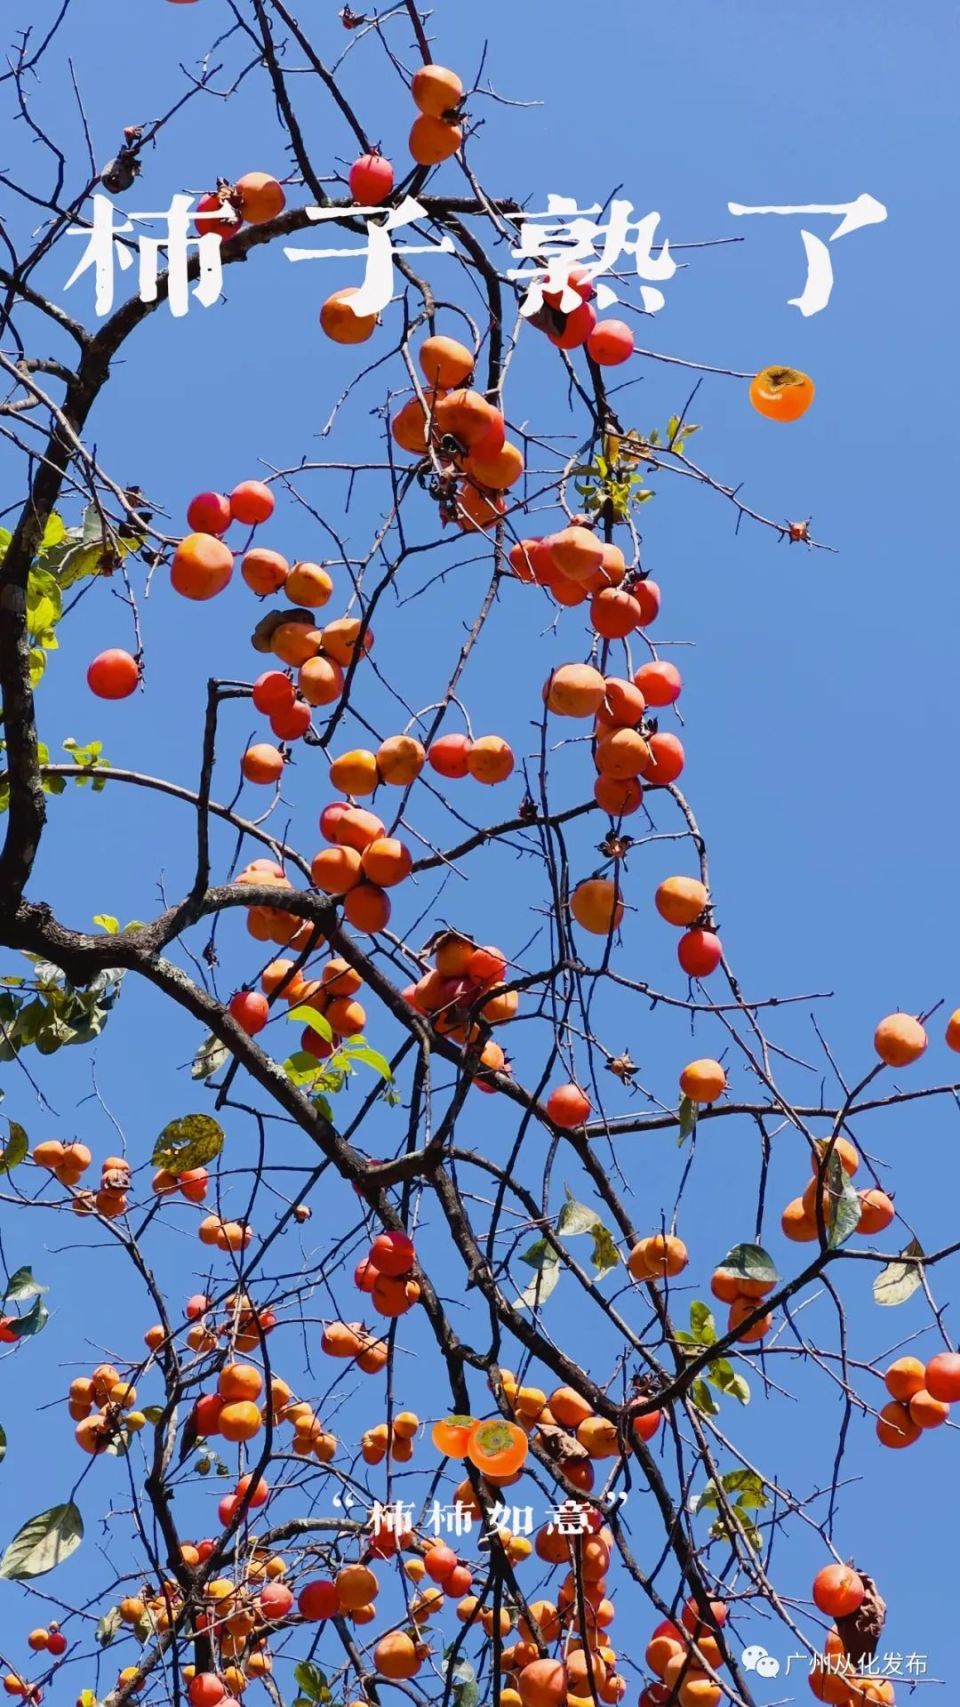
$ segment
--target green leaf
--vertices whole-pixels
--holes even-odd
[[[17,1270],[11,1277],[4,1295],[4,1301],[22,1303],[46,1293],[49,1289],[36,1281],[29,1266],[24,1266]]]
[[[120,537],[104,526],[103,518],[92,504],[85,512],[82,527],[65,530],[60,539],[53,543],[42,553],[44,569],[55,573],[60,589],[65,590],[83,578],[99,573],[104,566],[113,567],[133,548],[136,542]]]
[[[152,1165],[172,1173],[178,1173],[206,1165],[220,1154],[225,1140],[223,1129],[215,1119],[206,1114],[192,1114],[172,1121],[164,1128],[155,1144],[151,1159]]]
[[[292,1020],[307,1025],[321,1036],[325,1041],[332,1042],[333,1038],[333,1032],[328,1020],[315,1009],[308,1006],[299,1006],[288,1011],[287,1017]]]
[[[720,1477],[719,1482],[728,1498],[728,1503],[735,1505],[739,1510],[764,1509],[770,1505],[770,1496],[758,1473],[750,1469],[744,1468],[728,1472]],[[695,1513],[705,1509],[715,1509],[719,1507],[718,1483],[712,1478],[706,1485],[702,1493],[691,1502],[691,1511]]]
[[[450,1680],[453,1687],[453,1697],[456,1707],[476,1707],[480,1697],[480,1693],[476,1673],[473,1666],[467,1658],[459,1657],[450,1672]],[[453,1653],[453,1649],[445,1651],[444,1660],[450,1658]]]
[[[838,1248],[856,1231],[862,1211],[859,1195],[851,1180],[842,1166],[839,1155],[835,1149],[831,1154],[826,1173],[826,1181],[829,1200],[826,1221],[827,1241],[829,1248]]]
[[[922,1284],[923,1265],[921,1261],[901,1262],[895,1261],[884,1268],[876,1277],[873,1284],[873,1295],[875,1303],[884,1307],[897,1306],[907,1301]],[[912,1239],[900,1255],[905,1258],[923,1258],[925,1254],[918,1241]]]
[[[25,1130],[19,1123],[8,1119],[9,1135],[7,1142],[0,1150],[0,1173],[8,1173],[25,1160],[29,1149],[29,1140]]]
[[[773,1260],[763,1248],[755,1244],[745,1243],[734,1247],[719,1266],[722,1271],[767,1284],[772,1288],[776,1286],[780,1278]]]
[[[39,549],[39,556],[60,543],[66,535],[66,527],[60,515],[55,511],[51,511],[46,522]]]
[[[716,1342],[717,1334],[714,1316],[709,1306],[701,1301],[693,1301],[690,1306],[690,1331],[694,1343],[701,1345],[711,1345]]]
[[[611,1271],[620,1264],[621,1258],[613,1237],[608,1228],[598,1218],[590,1230],[593,1238],[592,1261],[599,1277]]]
[[[537,1271],[532,1281],[524,1288],[517,1301],[518,1306],[531,1308],[549,1299],[560,1277],[561,1265],[554,1250],[548,1244],[546,1240],[542,1239],[533,1243],[519,1259]]]
[[[722,1392],[734,1398],[744,1406],[750,1402],[750,1388],[745,1378],[726,1359],[721,1358],[715,1360],[709,1367],[706,1378]]]
[[[209,1033],[198,1049],[191,1067],[191,1077],[195,1080],[207,1080],[220,1070],[230,1057],[230,1052],[220,1041]]]
[[[105,536],[105,528],[101,513],[95,505],[91,504],[86,507],[83,515],[80,538],[83,544],[88,545],[97,543],[102,544]]]
[[[389,1063],[382,1054],[368,1045],[362,1040],[355,1038],[347,1039],[344,1052],[350,1059],[358,1061],[374,1070],[388,1083],[392,1082],[393,1076]]]
[[[299,1087],[314,1083],[324,1069],[317,1059],[307,1051],[298,1051],[284,1062],[283,1069],[287,1077],[294,1085]]]
[[[99,765],[109,768],[109,764],[102,756],[103,743],[99,741],[94,741],[81,746],[72,738],[65,738],[62,743],[63,749],[70,754],[72,762],[92,771]],[[86,779],[76,779],[80,782]]]
[[[0,1578],[19,1581],[44,1575],[71,1556],[81,1544],[84,1532],[81,1514],[73,1501],[52,1507],[28,1520],[15,1535],[0,1560]]]
[[[313,1662],[304,1660],[298,1663],[294,1669],[294,1678],[301,1693],[309,1702],[326,1703],[331,1699],[331,1692],[326,1674]]]
[[[28,576],[26,619],[27,631],[31,639],[38,639],[56,625],[62,613],[61,589],[54,575],[45,569],[32,568]]]
[[[689,1510],[695,1515],[699,1512],[706,1509],[717,1509],[718,1503],[717,1482],[711,1477],[699,1495],[695,1495],[690,1502]]]
[[[111,935],[115,935],[119,933],[120,927],[118,919],[113,916],[104,914],[94,915],[92,922],[96,925],[103,931]]]
[[[714,1416],[719,1414],[719,1408],[706,1382],[701,1378],[697,1378],[693,1383],[690,1389],[691,1400],[698,1410],[705,1415]]]
[[[16,1318],[6,1318],[6,1331],[18,1340],[36,1336],[45,1326],[49,1318],[49,1312],[41,1297],[36,1297],[31,1308],[26,1314]]]
[[[727,1493],[749,1492],[758,1494],[757,1506],[764,1506],[770,1503],[762,1481],[757,1472],[747,1468],[729,1471],[720,1478]]]
[[[682,1145],[686,1138],[695,1132],[698,1110],[697,1104],[687,1096],[683,1096],[678,1107],[678,1114],[679,1132],[678,1143]]]
[[[569,1187],[565,1185],[565,1201],[558,1215],[556,1230],[560,1236],[569,1237],[592,1231],[597,1223],[597,1213],[595,1209],[576,1200],[573,1196]]]
[[[529,1246],[526,1252],[521,1254],[519,1260],[532,1267],[539,1270],[548,1262],[555,1263],[559,1261],[556,1252],[546,1239],[541,1238]]]
[[[95,1632],[95,1640],[102,1649],[109,1646],[123,1623],[120,1613],[119,1606],[114,1606],[101,1617],[97,1624]]]
[[[731,1512],[731,1517],[736,1525],[743,1533],[749,1544],[758,1553],[762,1551],[762,1536],[756,1525],[746,1516],[741,1512]],[[725,1514],[711,1526],[710,1533],[711,1538],[718,1539],[726,1539],[729,1535],[730,1523]]]

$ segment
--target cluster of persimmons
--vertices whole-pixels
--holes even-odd
[[[454,1599],[458,1620],[497,1638],[501,1707],[616,1707],[629,1686],[609,1632],[616,1614],[608,1581],[615,1540],[597,1504],[567,1505],[583,1519],[579,1531],[543,1525],[532,1542],[503,1528],[499,1535],[511,1567],[532,1556],[563,1575],[552,1598],[494,1608],[472,1591],[473,1570],[454,1548],[406,1530],[363,1529],[354,1561],[326,1560],[319,1576],[309,1547],[291,1561],[249,1534],[275,1493],[259,1469],[239,1474],[216,1508],[221,1527],[246,1525],[245,1541],[222,1576],[205,1579],[194,1631],[209,1637],[215,1670],[181,1670],[190,1707],[227,1707],[272,1670],[270,1639],[293,1625],[375,1620],[379,1562],[397,1558],[414,1591],[403,1627],[388,1630],[370,1649],[372,1674],[403,1685],[431,1658],[426,1626]],[[601,529],[597,515],[569,515],[563,527],[540,537],[512,534],[504,566],[557,610],[581,608],[590,628],[590,660],[559,663],[542,686],[543,716],[589,736],[592,800],[616,825],[640,809],[646,790],[676,784],[686,764],[682,741],[657,720],[682,694],[681,674],[647,638],[661,611],[661,589]],[[251,647],[268,664],[250,688],[264,731],[238,758],[245,783],[279,790],[293,742],[318,739],[313,713],[343,703],[376,640],[362,607],[322,620],[336,587],[326,565],[286,555],[259,535],[276,511],[270,484],[247,478],[227,493],[198,492],[169,564],[174,594],[201,603],[224,594],[235,573],[255,598],[280,601],[258,619]],[[391,919],[391,892],[414,875],[412,851],[366,801],[442,778],[498,786],[515,774],[515,753],[500,733],[474,735],[468,730],[418,739],[406,729],[370,746],[323,754],[333,799],[322,807],[310,878],[356,932],[383,933]],[[391,415],[390,436],[437,502],[441,521],[468,534],[490,534],[512,516],[512,494],[527,474],[524,450],[509,439],[504,411],[476,386],[477,350],[433,331],[419,344],[413,394]],[[597,1463],[625,1457],[658,1435],[666,1414],[653,1397],[612,1421],[567,1384],[547,1392],[498,1367],[496,1416],[450,1415],[431,1424],[429,1442],[444,1459],[470,1466],[453,1497],[467,1513],[484,1516],[476,1485],[490,1499],[521,1478],[533,1442],[581,1495],[594,1490]],[[186,1344],[206,1364],[189,1423],[197,1441],[272,1448],[273,1430],[290,1427],[282,1450],[327,1466],[341,1449],[334,1428],[259,1355],[277,1315],[236,1290],[217,1306],[205,1292],[186,1301]],[[249,937],[285,950],[229,1001],[230,1017],[252,1037],[262,1032],[279,1000],[326,1023],[304,1026],[300,1047],[320,1061],[366,1028],[362,976],[339,954],[308,965],[326,946],[318,930],[283,906],[293,883],[278,860],[254,858],[234,881],[272,894],[246,910]],[[438,1038],[463,1049],[473,1085],[492,1092],[511,1063],[490,1029],[515,1020],[520,1007],[504,951],[444,928],[421,955],[421,975],[401,997]],[[650,1635],[640,1707],[717,1707],[724,1694],[726,1604],[678,1597],[678,1610]],[[583,351],[592,369],[618,366],[634,354],[634,336],[623,320],[599,319],[589,270],[574,267],[560,286],[548,279],[529,323],[560,351]],[[883,1444],[902,1447],[945,1420],[960,1391],[960,1356],[945,1352],[928,1362],[902,1357],[884,1375],[890,1399],[876,1420]],[[70,1382],[68,1406],[80,1448],[93,1455],[123,1447],[145,1423],[133,1381],[107,1362]],[[427,63],[411,77],[413,166],[430,168],[454,156],[464,140],[465,84],[453,70]],[[677,930],[678,965],[690,979],[707,979],[724,961],[709,892],[703,879],[676,874],[662,880],[653,898],[658,917]],[[419,1303],[426,1283],[408,1232],[379,1232],[353,1270],[356,1289],[388,1325]],[[270,173],[250,172],[200,198],[195,229],[227,243],[284,212],[286,191]],[[82,1189],[93,1156],[84,1144],[44,1141],[32,1154],[85,1212],[122,1217],[130,1202],[130,1165],[107,1157],[96,1192]],[[618,851],[570,889],[569,914],[584,933],[610,939],[625,916]],[[721,1266],[712,1272],[711,1294],[729,1307],[728,1330],[741,1345],[761,1342],[773,1323],[762,1302],[776,1283]],[[810,1679],[816,1699],[852,1706],[893,1701],[890,1683],[855,1675],[836,1626]],[[388,1368],[394,1330],[335,1318],[322,1327],[322,1352],[369,1377]],[[392,1408],[362,1433],[359,1458],[369,1467],[409,1464],[424,1426],[414,1410]],[[123,1597],[118,1618],[143,1641],[170,1632],[185,1605],[181,1583],[167,1580]],[[798,420],[813,400],[813,381],[792,367],[768,367],[750,385],[751,404],[771,420]],[[781,1219],[789,1240],[817,1240],[836,1208],[837,1178],[814,1160],[813,1178]],[[638,1240],[625,1259],[630,1280],[654,1287],[688,1268],[686,1244],[665,1228]],[[837,1563],[823,1568],[812,1585],[816,1607],[841,1623],[861,1607],[868,1589],[855,1570]],[[333,342],[359,345],[374,334],[379,316],[354,310],[357,288],[341,288],[323,302],[319,324]],[[112,647],[89,664],[88,685],[102,699],[125,699],[142,684],[142,658]],[[355,209],[380,208],[395,191],[394,165],[378,151],[365,151],[348,170]],[[922,1023],[897,1013],[877,1027],[876,1052],[885,1066],[905,1067],[927,1047]],[[582,1137],[592,1104],[578,1083],[554,1084],[537,1112],[559,1132]],[[695,1110],[713,1105],[728,1089],[724,1064],[703,1056],[680,1072],[680,1096]],[[244,1252],[254,1235],[247,1221],[226,1219],[218,1209],[198,1221],[199,1241],[226,1254]],[[205,1203],[207,1170],[156,1172],[152,1193]],[[882,1189],[862,1189],[859,1232],[883,1232],[896,1212]],[[147,1374],[167,1350],[169,1330],[159,1323],[146,1331]],[[62,1655],[67,1644],[55,1624],[31,1634],[30,1648]],[[855,1146],[839,1134],[828,1146],[847,1177],[860,1165]],[[219,1544],[208,1538],[181,1547],[183,1564],[202,1568]],[[625,674],[608,673],[609,647],[624,642]],[[635,670],[628,646],[637,635],[651,656]],[[119,1688],[143,1687],[136,1665],[120,1671]],[[948,1026],[948,1044],[960,1048],[960,1011]],[[38,1698],[12,1673],[7,1693]]]

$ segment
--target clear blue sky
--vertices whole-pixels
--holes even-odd
[[[743,243],[689,253],[659,316],[638,323],[649,347],[737,371],[788,362],[815,376],[817,401],[802,423],[778,429],[751,412],[742,382],[706,375],[693,405],[695,458],[773,519],[808,517],[837,555],[780,543],[717,495],[664,475],[643,515],[644,560],[664,589],[656,641],[684,670],[685,788],[707,837],[722,937],[748,996],[834,991],[819,1020],[849,1077],[867,1070],[873,1024],[888,1010],[960,1005],[955,943],[955,567],[954,228],[945,208],[948,162],[956,145],[953,8],[794,0],[641,9],[613,0],[596,13],[491,2],[483,10],[439,5],[433,23],[437,57],[471,79],[488,33],[486,73],[499,93],[540,108],[475,99],[471,160],[489,190],[543,206],[549,191],[601,202],[617,187],[675,243],[736,235]],[[225,304],[175,323],[162,311],[130,342],[91,427],[103,464],[165,507],[175,531],[192,491],[306,460],[377,459],[382,371],[345,412],[340,435],[316,437],[357,361],[323,340],[315,315],[328,290],[359,278],[349,261],[293,267],[262,250],[228,275]],[[53,657],[39,706],[44,740],[101,738],[111,761],[194,784],[206,677],[252,675],[253,601],[240,584],[210,606],[182,606],[160,572],[143,607],[149,689],[119,708],[92,702],[83,679],[93,653],[131,639],[125,609],[103,585],[81,603]],[[50,1287],[51,1324],[4,1386],[3,1532],[67,1492],[80,1465],[59,1400],[71,1375],[102,1348],[135,1356],[148,1308],[120,1282],[121,1266],[68,1221],[3,1211],[6,1265],[30,1262]],[[836,1545],[877,1576],[891,1612],[883,1649],[928,1653],[933,1674],[952,1682],[948,1551],[938,1517],[958,1447],[947,1429],[903,1455],[879,1454],[869,1419],[853,1422]],[[177,804],[115,788],[56,800],[33,887],[80,927],[97,911],[142,918],[182,889],[191,864],[191,818]],[[126,9],[78,0],[57,60],[73,59],[99,161],[115,151],[123,124],[148,121],[182,91],[177,62],[194,67],[223,22],[217,0]],[[140,1164],[164,1120],[203,1103],[183,1067],[198,1042],[192,1024],[131,990],[95,1052],[97,1084]],[[288,169],[268,92],[251,76],[231,101],[197,98],[165,132],[127,206],[143,209],[250,169]],[[585,651],[580,613],[566,613],[554,638],[526,588],[508,585],[463,690],[477,731],[498,730],[526,755],[548,669]],[[746,1453],[804,1497],[827,1477],[842,1413],[835,1386],[778,1358],[773,1372],[791,1394],[720,1419]],[[442,587],[375,624],[382,667],[412,704],[434,699],[486,586],[486,565],[454,543]],[[928,1249],[955,1236],[955,1107],[944,1101],[880,1119],[861,1136]],[[690,1297],[703,1295],[712,1265],[753,1226],[758,1161],[753,1126],[727,1121],[705,1128],[678,1226],[691,1249]],[[517,954],[536,926],[543,893],[537,867],[502,854],[464,866],[468,879],[398,898],[399,929],[427,907]],[[865,191],[888,205],[889,220],[831,246],[837,280],[828,310],[806,321],[787,303],[804,281],[798,219],[731,220],[726,204],[843,202]],[[723,1032],[603,998],[600,1035],[640,1063],[643,1083],[668,1104],[685,1060],[723,1048]],[[73,1050],[43,1069],[54,1121],[9,1067],[4,1109],[40,1135],[82,1136],[101,1156],[117,1139],[91,1092],[91,1053]],[[624,971],[681,994],[672,936],[651,909],[655,883],[691,858],[668,843],[641,850],[628,864]],[[385,151],[402,163],[410,111],[402,87],[369,40],[346,62],[345,83]],[[542,434],[569,431],[563,384],[530,331],[511,368],[510,419]],[[617,1145],[639,1224],[669,1216],[683,1163],[669,1133]],[[917,1299],[891,1318],[872,1307],[866,1266],[842,1272],[852,1354],[866,1363],[927,1323]],[[682,408],[693,382],[684,369],[635,359],[623,418],[645,432]],[[340,476],[310,475],[298,490],[361,549],[385,501],[375,476],[362,475],[345,520]],[[127,1503],[117,1466],[96,1464],[83,1487],[86,1552],[44,1587],[79,1597],[87,1590],[106,1499]],[[800,1100],[816,1099],[825,1065],[804,1004],[781,1015],[774,1036],[816,1070],[785,1069],[782,1083]],[[785,1135],[774,1156],[765,1240],[789,1273],[797,1257],[779,1235],[779,1209],[807,1176],[801,1144]],[[328,788],[320,758],[302,756],[285,789],[296,839],[309,855]],[[823,1548],[800,1524],[777,1536],[773,1568],[785,1597],[804,1597]],[[329,104],[298,81],[320,172],[352,159],[353,141]],[[329,554],[317,521],[287,498],[265,540],[293,558]],[[199,1251],[184,1215],[157,1249],[171,1297],[192,1291]],[[48,65],[35,105],[73,152],[79,136],[66,74]],[[502,1157],[514,1130],[491,1099],[478,1098],[467,1119],[469,1140]],[[256,969],[236,914],[219,930],[223,996]],[[254,718],[239,708],[228,713],[215,793],[226,799]],[[89,279],[62,294],[75,255],[62,244],[45,278],[48,292],[90,322]],[[2,149],[8,171],[37,172],[39,149],[13,124]],[[520,798],[513,782],[490,800],[469,783],[455,799],[469,817]],[[583,749],[558,771],[557,804],[585,795]],[[334,6],[309,28],[328,59],[345,44]],[[400,1336],[422,1354],[406,1395],[425,1413],[425,1337],[414,1327]],[[943,1083],[953,1070],[937,1023],[921,1076]],[[438,294],[471,304],[450,261],[427,263]],[[593,867],[597,820],[569,835],[574,870]],[[414,796],[417,827],[450,842],[450,824]],[[822,1299],[800,1318],[833,1345],[836,1322]],[[28,1616],[5,1584],[2,1647]],[[371,713],[386,733],[404,716],[371,687]],[[658,1546],[642,1511],[634,1509],[634,1543],[642,1556]],[[515,1047],[520,1076],[543,1055],[543,1035]],[[12,22],[41,24],[54,7],[14,5]],[[62,1699],[94,1679],[90,1666],[64,1672]],[[318,1208],[304,1247],[322,1249],[330,1230]],[[401,1116],[383,1112],[383,1148],[399,1141]],[[412,560],[402,571],[401,597],[428,577]],[[105,1538],[122,1557],[126,1519],[114,1518]],[[370,1039],[389,1049],[396,1034],[373,1015]],[[794,1680],[779,1679],[758,1700],[789,1699]],[[336,1424],[351,1436],[363,1409],[351,1402]],[[396,306],[377,336],[385,352],[400,322]],[[740,1627],[744,1643],[770,1635],[755,1616]],[[937,1301],[950,1304],[952,1274],[937,1271]],[[226,88],[238,49],[218,49]],[[404,26],[392,40],[412,65]],[[436,181],[461,189],[452,165]],[[283,1137],[300,1163],[307,1144]]]

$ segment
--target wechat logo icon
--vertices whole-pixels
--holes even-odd
[[[743,1650],[741,1658],[745,1670],[755,1672],[758,1676],[766,1678],[776,1678],[780,1672],[780,1662],[763,1647],[759,1645],[752,1645]]]

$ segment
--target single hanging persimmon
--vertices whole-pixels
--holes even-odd
[[[634,677],[635,686],[644,694],[647,704],[658,708],[668,706],[676,701],[682,689],[682,677],[675,665],[663,660],[654,660],[638,669]]]
[[[709,896],[705,885],[698,879],[680,876],[666,878],[655,891],[655,906],[661,917],[674,926],[687,927],[694,925],[708,905]]]
[[[301,739],[305,735],[311,724],[311,708],[306,701],[295,696],[290,704],[281,707],[270,714],[270,725],[272,733],[280,740],[287,742]]]
[[[554,1124],[566,1130],[572,1130],[582,1125],[591,1112],[591,1106],[588,1096],[575,1084],[569,1083],[553,1088],[545,1105],[547,1114]]]
[[[461,387],[450,391],[435,401],[434,422],[437,434],[441,436],[448,435],[463,445],[468,452],[485,456],[494,455],[503,447],[505,440],[505,424],[503,414],[478,391]]]
[[[334,584],[325,567],[315,563],[297,561],[291,568],[284,585],[285,596],[295,604],[313,609],[326,605],[333,593]]]
[[[522,1467],[527,1458],[529,1447],[527,1436],[519,1426],[498,1416],[480,1421],[474,1425],[468,1440],[466,1456],[483,1473],[499,1477],[511,1475]]]
[[[241,561],[241,577],[249,588],[260,597],[272,595],[283,588],[289,573],[289,565],[286,558],[276,551],[257,546],[247,552]]]
[[[140,668],[135,658],[123,649],[113,648],[100,653],[90,664],[87,671],[87,684],[97,697],[110,700],[119,700],[130,696],[138,686],[141,678]]]
[[[322,650],[326,656],[333,659],[344,668],[348,668],[358,650],[364,656],[372,650],[375,638],[373,630],[359,617],[343,616],[326,624],[322,631]]]
[[[657,730],[648,740],[649,759],[642,773],[645,786],[665,786],[675,781],[684,769],[685,755],[683,746],[679,738],[670,731]]]
[[[691,1063],[683,1069],[679,1081],[682,1094],[697,1104],[712,1104],[723,1094],[727,1083],[725,1071],[720,1062],[707,1058],[701,1058]]]
[[[591,303],[585,302],[566,316],[563,327],[546,326],[546,334],[550,342],[557,348],[568,350],[579,348],[586,344],[597,323],[597,314]]]
[[[927,1038],[925,1030],[919,1021],[909,1014],[898,1012],[888,1016],[877,1026],[874,1036],[874,1047],[881,1060],[888,1066],[900,1068],[910,1064],[917,1060],[927,1047]]]
[[[391,194],[394,184],[394,170],[390,161],[376,153],[366,153],[355,161],[349,170],[349,186],[351,195],[357,204],[374,206],[383,202]]]
[[[257,710],[267,715],[287,708],[293,704],[295,699],[295,688],[289,676],[279,671],[268,671],[261,674],[253,684],[252,701]]]
[[[461,78],[453,71],[437,64],[430,63],[421,67],[414,73],[411,83],[411,94],[419,112],[440,120],[457,110],[464,97],[464,88]]]
[[[811,405],[814,395],[814,383],[808,375],[791,367],[773,366],[762,369],[750,383],[749,392],[750,402],[757,411],[769,419],[787,422],[800,418]]]
[[[414,737],[406,735],[388,737],[382,742],[375,756],[380,781],[390,786],[405,787],[410,785],[420,774],[426,761],[426,753],[421,743]]]
[[[603,702],[607,685],[600,672],[590,665],[571,663],[556,668],[544,685],[543,697],[548,710],[557,715],[575,718],[588,717],[595,714]]]
[[[359,287],[349,286],[333,293],[323,304],[320,314],[320,323],[323,331],[331,340],[343,344],[359,344],[369,339],[376,327],[378,316],[374,314],[361,314],[354,311],[350,299],[357,295]]]
[[[634,351],[634,340],[632,330],[623,321],[613,319],[598,321],[587,338],[587,352],[599,366],[618,365],[627,360]]]
[[[658,584],[650,578],[633,581],[630,591],[641,607],[641,626],[646,627],[656,619],[661,607],[661,592]]]
[[[272,784],[277,782],[282,774],[284,762],[282,753],[278,749],[267,743],[257,743],[248,748],[243,755],[241,762],[242,776],[249,782],[257,784]]]
[[[250,1035],[254,1035],[264,1028],[269,1018],[269,1006],[266,998],[262,993],[251,991],[242,991],[235,994],[231,999],[228,1010],[232,1018]]]
[[[514,770],[514,755],[508,743],[500,735],[479,736],[470,746],[467,756],[467,771],[476,781],[489,785],[496,785],[508,779]]]
[[[401,1230],[389,1230],[375,1237],[370,1247],[369,1261],[378,1272],[393,1277],[405,1275],[411,1270],[416,1256],[414,1242],[408,1234]]]
[[[229,499],[219,493],[208,491],[196,495],[189,503],[186,513],[188,527],[194,532],[208,533],[217,536],[222,535],[228,528],[232,519]]]
[[[475,483],[491,490],[501,492],[514,485],[523,475],[525,466],[523,456],[518,447],[506,442],[500,450],[485,458],[473,452],[464,463],[465,471]]]
[[[305,660],[298,673],[298,684],[300,692],[309,705],[316,707],[334,703],[341,694],[343,687],[343,673],[339,664],[327,657],[316,655]]]
[[[452,733],[437,738],[429,747],[426,755],[429,766],[438,774],[448,779],[462,779],[468,774],[468,760],[472,742],[466,735]]]
[[[864,1601],[866,1590],[863,1580],[851,1567],[839,1564],[832,1564],[822,1568],[815,1578],[812,1587],[814,1601],[820,1611],[831,1617],[846,1617],[857,1611]]]
[[[872,1236],[885,1230],[893,1221],[896,1213],[894,1203],[886,1193],[877,1187],[860,1191],[861,1212],[856,1231],[862,1234]]]
[[[506,512],[506,501],[502,496],[482,489],[470,481],[465,481],[458,487],[454,511],[455,519],[464,531],[486,531],[495,526]]]
[[[687,931],[677,945],[678,959],[683,970],[692,978],[705,978],[715,970],[722,960],[722,946],[719,938],[714,932],[698,927]]]
[[[381,889],[388,889],[405,880],[412,870],[413,861],[409,849],[395,837],[381,837],[371,841],[361,854],[361,867],[364,879]]]
[[[616,727],[598,736],[594,755],[597,768],[601,775],[616,780],[636,780],[644,769],[649,756],[648,744],[638,731],[632,728]]]
[[[612,817],[621,817],[630,815],[639,809],[642,801],[642,788],[638,780],[633,777],[623,779],[602,775],[597,777],[594,786],[594,798],[597,804]]]
[[[411,155],[418,165],[429,166],[441,163],[457,152],[463,142],[463,131],[461,126],[421,113],[414,122],[409,135],[408,144]]]
[[[590,620],[596,632],[602,637],[608,639],[624,639],[642,625],[642,614],[640,604],[630,593],[619,587],[609,587],[595,594],[590,605]],[[644,684],[638,680],[636,685],[644,692]]]
[[[331,786],[341,792],[358,798],[374,793],[379,781],[379,774],[375,755],[367,749],[354,749],[331,761],[328,774]]]
[[[455,339],[439,335],[433,335],[425,340],[418,353],[418,361],[422,372],[429,385],[440,390],[448,390],[466,384],[473,372],[475,359],[472,351]]]
[[[272,175],[261,172],[251,172],[238,179],[234,188],[238,207],[244,219],[254,225],[264,223],[274,218],[282,212],[286,204],[285,192],[280,184]]]
[[[570,910],[579,925],[590,933],[605,936],[618,927],[623,918],[624,904],[612,880],[601,878],[590,878],[578,883],[570,898]]]
[[[173,589],[182,596],[197,601],[206,601],[223,591],[231,579],[234,561],[233,552],[217,537],[204,533],[193,533],[186,536],[176,549],[170,565],[170,578]]]
[[[941,1401],[950,1402],[960,1400],[960,1354],[953,1352],[942,1352],[935,1355],[926,1365],[923,1386],[928,1392]]]
[[[429,429],[435,401],[444,394],[442,390],[426,392],[423,403],[418,396],[411,397],[398,411],[391,421],[391,435],[400,448],[422,458],[429,448],[430,438]]]
[[[579,523],[574,523],[550,537],[549,546],[555,570],[569,579],[576,581],[585,581],[603,565],[604,543],[592,530]]]
[[[230,240],[241,229],[243,222],[241,216],[224,194],[218,191],[205,194],[198,200],[193,224],[199,237],[210,234],[218,235],[222,241]]]
[[[344,914],[348,922],[357,929],[372,933],[384,930],[389,921],[391,913],[391,902],[385,892],[375,885],[362,880],[358,885],[350,889],[344,897]]]
[[[269,486],[258,480],[249,480],[240,483],[230,494],[228,500],[232,519],[245,525],[254,526],[269,520],[275,510],[275,499]]]
[[[638,726],[644,713],[646,703],[642,694],[635,684],[622,678],[608,677],[605,681],[604,701],[597,713],[597,730],[599,734],[601,728],[624,727],[634,728]]]

